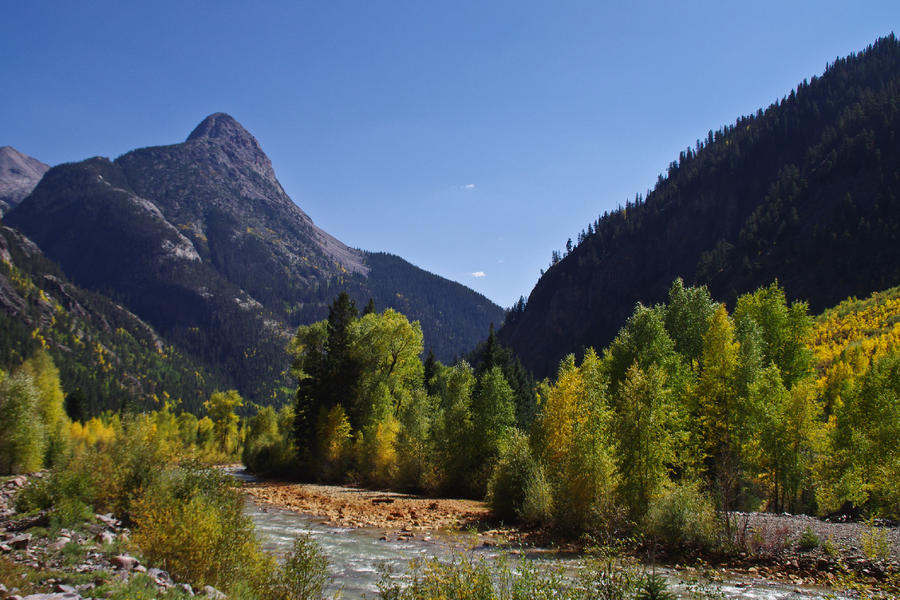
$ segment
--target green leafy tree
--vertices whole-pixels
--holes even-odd
[[[434,443],[437,467],[436,484],[439,489],[446,492],[466,492],[469,488],[470,479],[468,475],[472,460],[472,442],[473,433],[472,396],[476,380],[471,366],[466,361],[461,361],[455,365],[442,370],[437,381],[439,401],[438,412],[435,420]]]
[[[499,367],[494,366],[479,377],[472,403],[473,442],[473,472],[478,473],[477,479],[482,486],[486,486],[488,478],[500,453],[501,448],[515,424],[515,409],[512,390]],[[481,489],[478,495],[482,495],[487,490]]]
[[[25,372],[19,372],[0,380],[0,474],[31,472],[40,469],[43,463],[45,444],[45,433],[39,410],[40,401],[39,392],[30,375]]]
[[[758,478],[765,487],[769,500],[768,509],[775,512],[797,511],[800,491],[810,467],[817,412],[810,385],[796,384],[789,390],[785,387],[777,367],[770,364],[750,387],[746,414],[749,432],[745,437],[744,450],[748,463],[758,473]]]
[[[226,455],[230,455],[236,448],[239,418],[235,413],[235,409],[243,406],[243,400],[237,390],[229,390],[224,392],[218,391],[213,393],[204,404],[214,425],[214,436],[220,451]]]
[[[707,331],[704,336],[700,378],[698,385],[698,418],[696,436],[699,448],[705,458],[709,474],[715,483],[723,506],[728,511],[733,507],[739,480],[738,443],[736,423],[739,413],[737,387],[739,344],[734,338],[734,326],[724,306],[720,306],[710,319]]]
[[[375,416],[377,400],[384,397],[379,388],[384,385],[393,400],[394,413],[399,407],[399,399],[411,390],[422,386],[423,376],[423,367],[419,356],[423,350],[422,332],[418,322],[410,323],[404,315],[390,308],[381,313],[371,313],[354,322],[348,332],[349,358],[358,368],[357,386],[352,398],[347,404],[351,424],[358,428],[368,425]]]
[[[891,516],[900,516],[900,451],[897,443],[900,437],[900,350],[894,350],[876,362],[836,409],[835,426],[831,434],[831,455],[828,462],[828,490],[822,490],[832,503],[849,502],[859,507],[869,507],[873,512]]]
[[[65,395],[62,389],[59,371],[49,353],[41,349],[30,359],[24,362],[19,369],[29,375],[34,384],[38,394],[38,414],[41,421],[46,438],[44,463],[48,466],[55,464],[65,455],[69,442],[68,430],[69,420],[65,411]]]
[[[673,407],[668,397],[669,393],[665,386],[663,371],[654,365],[650,365],[646,372],[635,364],[628,370],[625,380],[620,388],[619,410],[616,416],[617,444],[615,454],[620,475],[619,495],[626,510],[635,518],[642,516],[652,500],[664,489],[669,480],[669,467],[674,461],[674,428]]]
[[[807,303],[795,302],[788,306],[783,289],[776,282],[767,287],[760,288],[753,292],[739,297],[734,312],[734,319],[740,332],[749,331],[747,321],[752,321],[757,326],[761,342],[760,346],[763,367],[772,362],[777,366],[786,386],[790,387],[795,382],[809,375],[812,356],[808,344],[813,322],[808,313]]]
[[[571,355],[561,362],[556,382],[552,385],[541,386],[541,410],[535,422],[534,444],[537,456],[544,467],[547,480],[552,491],[552,508],[556,525],[562,529],[571,532],[604,526],[614,526],[614,499],[618,478],[614,458],[614,439],[611,409],[606,396],[607,384],[602,363],[593,350],[588,350],[581,367],[577,367]]]
[[[675,351],[683,357],[693,371],[697,368],[702,354],[703,344],[703,337],[708,327],[710,318],[718,307],[717,303],[713,301],[706,286],[685,287],[681,278],[677,278],[670,288],[664,318],[666,331],[673,341]]]

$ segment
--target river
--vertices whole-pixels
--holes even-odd
[[[244,511],[253,519],[264,548],[276,554],[283,554],[290,550],[296,536],[307,534],[317,541],[328,558],[332,582],[329,587],[329,593],[340,592],[341,597],[350,600],[377,598],[377,584],[379,577],[379,565],[384,565],[395,573],[405,571],[412,560],[450,557],[455,551],[475,552],[487,560],[495,559],[498,555],[497,548],[480,546],[473,549],[467,547],[465,536],[455,537],[448,535],[402,540],[386,536],[384,531],[369,528],[351,529],[330,526],[313,517],[274,507],[260,506],[248,500]],[[764,600],[839,599],[847,597],[809,586],[795,586],[732,574],[723,581],[716,582],[712,589],[721,593],[710,597],[747,600]],[[562,564],[566,570],[577,570],[578,559],[567,556],[561,556],[547,551],[529,552],[529,559],[555,566]],[[692,598],[690,584],[683,579],[683,572],[669,569],[657,569],[664,575],[679,598]],[[249,478],[240,473],[235,474],[242,479]]]

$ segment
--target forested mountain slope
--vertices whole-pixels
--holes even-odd
[[[226,384],[226,380],[213,376],[169,345],[146,323],[127,310],[102,295],[90,292],[71,284],[56,265],[46,258],[32,241],[10,227],[0,226],[0,368],[11,369],[43,348],[49,352],[60,371],[61,382],[82,417],[124,408],[161,408],[166,401],[198,413],[203,401],[211,391]]]
[[[650,304],[663,300],[668,286],[678,276],[688,284],[706,284],[715,298],[731,302],[736,296],[777,279],[790,298],[806,299],[815,313],[851,295],[862,296],[900,283],[900,125],[900,44],[892,34],[859,53],[833,62],[822,76],[803,82],[785,98],[706,137],[682,153],[647,196],[601,217],[578,236],[578,242],[540,278],[529,298],[510,313],[498,337],[516,351],[526,365],[542,376],[552,372],[566,353],[606,346],[638,302]]]
[[[394,306],[421,323],[427,345],[445,360],[474,346],[492,321],[502,320],[502,309],[459,284],[426,273],[399,258],[353,250],[314,225],[310,218],[285,194],[257,140],[229,115],[218,113],[206,118],[182,144],[134,150],[113,161],[100,157],[52,168],[28,198],[6,216],[5,222],[22,230],[77,284],[112,297],[155,327],[165,339],[215,372],[253,401],[266,402],[290,395],[286,343],[296,326],[325,318],[327,305],[344,289],[362,306],[371,296],[379,310]]]

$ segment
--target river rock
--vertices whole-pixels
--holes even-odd
[[[115,535],[109,531],[103,530],[95,536],[95,540],[102,545],[110,545],[114,543],[115,539]]]
[[[139,565],[139,561],[135,558],[127,555],[117,555],[112,558],[111,562],[119,568],[126,570],[133,570]]]
[[[34,594],[25,596],[23,600],[83,600],[79,594],[75,593],[50,593],[48,594]]]
[[[72,541],[70,537],[61,536],[58,538],[48,546],[50,550],[57,551],[61,551],[68,543]]]
[[[147,575],[152,578],[157,585],[168,588],[173,586],[174,583],[169,574],[165,571],[158,568],[151,568],[147,570]]]
[[[24,534],[20,535],[17,535],[7,540],[7,544],[10,548],[22,550],[27,548],[31,540],[31,536],[28,534]]]
[[[210,585],[205,585],[201,592],[204,596],[211,599],[216,600],[224,600],[228,599],[226,595]]]
[[[112,514],[108,513],[109,514],[95,514],[95,519],[99,521],[105,525],[111,528],[117,528],[120,524],[118,520],[114,518]]]
[[[69,585],[59,583],[54,586],[55,591],[58,593],[62,593],[67,594],[65,593],[78,594],[77,590],[73,587]]]

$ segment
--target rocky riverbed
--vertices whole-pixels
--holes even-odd
[[[879,587],[900,571],[900,529],[893,523],[831,522],[808,516],[764,513],[734,513],[730,518],[735,537],[746,550],[725,556],[703,557],[727,574],[764,578],[797,585],[811,584],[842,586],[850,582]],[[303,484],[274,481],[248,481],[243,488],[255,502],[318,517],[334,527],[383,529],[385,540],[422,539],[444,529],[479,530],[482,543],[513,548],[519,546],[561,546],[548,531],[520,531],[509,527],[498,528],[486,504],[477,500],[439,499],[399,493],[329,485]],[[653,558],[689,574],[698,560],[697,556],[657,553]],[[569,550],[578,551],[578,543],[562,544]]]

